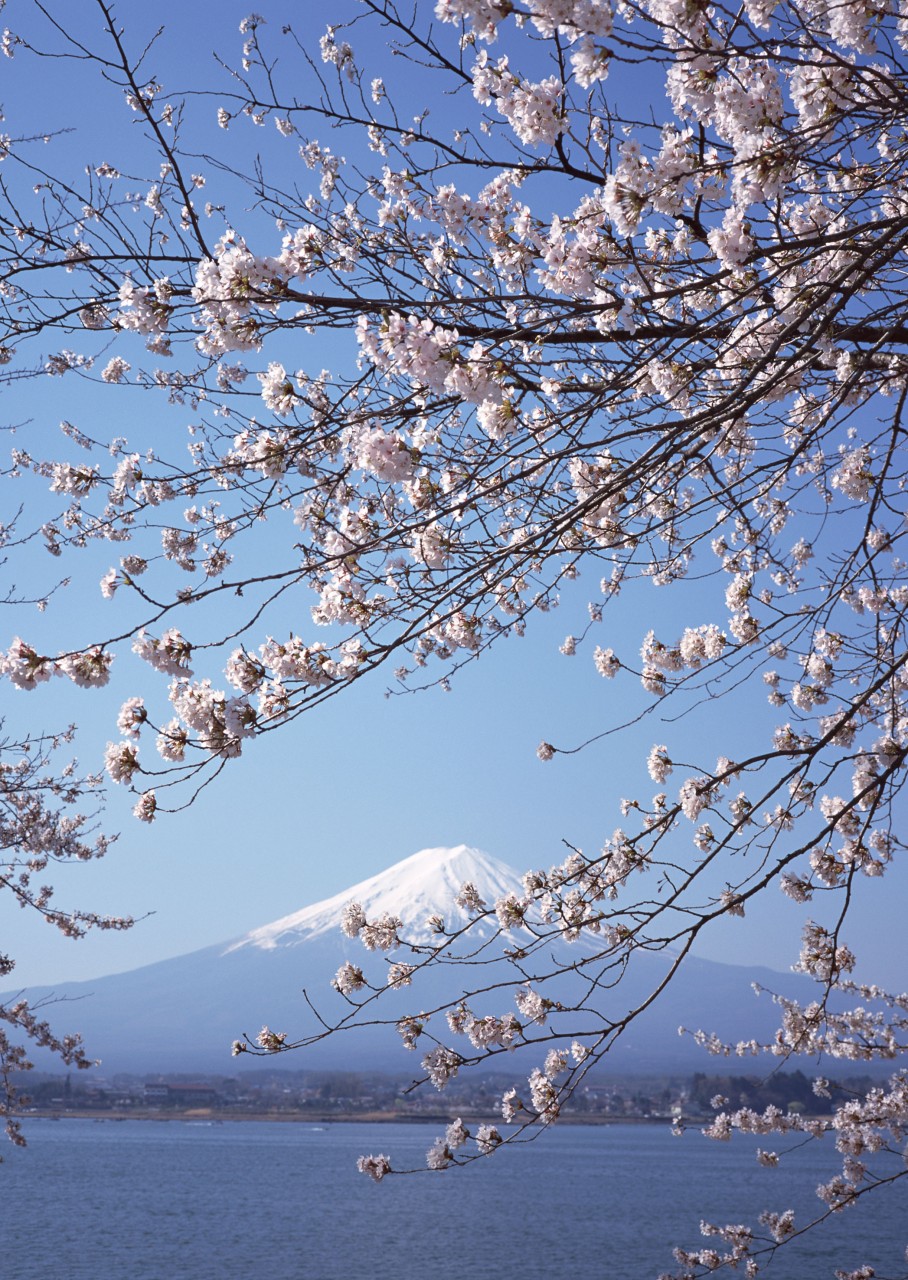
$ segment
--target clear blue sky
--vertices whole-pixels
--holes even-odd
[[[717,747],[709,745],[707,714],[666,726],[652,715],[620,736],[606,737],[578,755],[540,764],[534,750],[542,738],[564,747],[576,745],[638,712],[647,703],[633,680],[605,681],[595,673],[589,649],[571,659],[557,653],[563,638],[584,625],[585,601],[598,595],[595,565],[560,610],[535,620],[526,639],[507,641],[456,678],[453,691],[386,699],[380,674],[287,728],[256,743],[186,812],[145,827],[130,817],[131,798],[111,787],[108,821],[122,836],[102,864],[60,870],[55,876],[60,904],[111,912],[153,913],[127,935],[102,935],[73,945],[0,896],[0,946],[19,961],[14,980],[22,986],[111,973],[228,939],[330,894],[425,846],[465,842],[485,849],[521,869],[561,861],[564,841],[595,851],[620,823],[620,797],[653,793],[643,762],[652,743],[667,742],[674,756],[713,758],[733,738],[743,749],[752,730],[770,723],[765,704],[741,718],[720,709],[724,735]],[[108,690],[83,693],[59,681],[28,696],[4,687],[0,698],[11,727],[56,728],[73,719],[83,727],[77,751],[85,767],[96,768],[123,698],[140,691],[161,700],[167,683],[124,652]],[[73,583],[41,617],[32,609],[0,612],[3,645],[16,633],[56,648],[93,637],[104,607],[97,584],[111,557],[91,550],[74,566],[52,562],[37,549],[10,563],[4,572],[22,585],[75,569]],[[4,398],[3,424],[31,419],[42,438],[51,439],[62,417],[90,430],[93,414],[123,414],[149,432],[176,420],[155,397],[113,393],[97,399],[68,378],[10,386]],[[760,906],[714,930],[699,952],[713,958],[785,968],[795,959],[802,912],[775,890]],[[166,40],[149,65],[170,88],[193,85],[210,47],[236,54],[245,4],[226,3],[203,21],[198,6],[174,7]],[[725,622],[722,580],[680,594],[696,601],[697,617],[651,586],[632,593],[592,640],[635,660],[642,636],[656,621],[668,636],[685,623]],[[902,987],[902,966],[896,950],[908,873],[895,869],[882,881],[865,881],[850,938],[868,977]],[[18,132],[15,109],[27,93],[36,133],[72,119],[66,75],[49,62],[39,94],[14,61],[5,93],[10,126]],[[112,162],[128,136],[129,121],[109,123],[104,99],[81,101],[79,129],[56,146],[58,154],[99,162],[109,143]],[[75,25],[92,14],[92,7],[81,0],[70,7]],[[5,17],[15,30],[21,6],[10,6]],[[138,6],[122,7],[129,20],[144,21]],[[325,353],[312,351],[304,362],[317,368]],[[197,108],[213,119],[214,99]],[[4,510],[18,499],[15,489],[4,497]],[[255,143],[272,146],[259,130]]]

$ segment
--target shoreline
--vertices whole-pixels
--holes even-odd
[[[57,1109],[40,1108],[17,1113],[16,1120],[81,1120],[116,1123],[131,1120],[154,1122],[199,1122],[215,1124],[259,1122],[272,1123],[283,1122],[319,1125],[359,1123],[400,1124],[450,1124],[457,1114],[456,1108],[416,1114],[401,1114],[393,1111],[333,1112],[245,1111],[228,1109],[204,1108],[159,1110],[144,1108],[95,1111],[88,1109]],[[644,1117],[584,1116],[567,1114],[558,1118],[557,1125],[583,1125],[598,1127],[618,1124],[670,1126],[673,1122],[670,1117]],[[459,1116],[469,1123],[504,1123],[491,1112],[461,1111]],[[690,1118],[690,1125],[704,1123],[702,1119]]]

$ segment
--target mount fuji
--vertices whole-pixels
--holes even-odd
[[[294,1040],[319,1029],[302,989],[328,1021],[339,1019],[349,1009],[329,983],[345,960],[358,964],[377,986],[385,982],[385,961],[341,933],[342,914],[349,901],[359,902],[370,920],[388,913],[401,918],[405,935],[419,942],[434,936],[425,923],[433,913],[443,917],[449,930],[469,920],[454,898],[468,880],[489,904],[510,892],[523,893],[519,875],[511,867],[485,853],[463,846],[425,849],[338,894],[229,941],[120,974],[26,991],[31,1001],[59,1000],[51,1018],[56,1026],[81,1033],[90,1056],[100,1058],[104,1071],[230,1073],[263,1061],[270,1067],[349,1069],[373,1068],[403,1074],[418,1069],[418,1056],[404,1052],[393,1025],[330,1038],[295,1055],[273,1059],[230,1058],[230,1045],[245,1033],[253,1039],[263,1023]],[[709,1069],[702,1050],[677,1034],[678,1025],[714,1030],[727,1039],[770,1038],[777,1022],[769,1000],[756,1001],[750,988],[754,980],[790,995],[809,995],[813,984],[793,976],[688,958],[666,993],[619,1039],[611,1059],[621,1073]],[[464,970],[443,965],[418,976],[411,988],[388,992],[377,1012],[393,1019],[460,996]],[[643,953],[611,996],[620,1012],[643,1000],[667,967],[666,957]],[[502,1013],[510,1006],[508,990],[498,993],[495,1010]],[[576,959],[578,945],[564,946],[566,963]],[[482,986],[503,974],[484,970]]]

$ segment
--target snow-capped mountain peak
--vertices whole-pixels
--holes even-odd
[[[464,845],[423,849],[387,869],[329,898],[254,930],[231,945],[227,952],[250,946],[267,950],[301,944],[316,936],[339,931],[344,908],[352,901],[359,903],[370,921],[387,914],[401,918],[407,938],[420,942],[429,940],[432,932],[426,928],[427,918],[436,914],[443,917],[449,929],[468,923],[469,915],[454,902],[464,883],[473,883],[480,897],[490,906],[499,898],[511,892],[521,892],[520,878],[513,868],[484,852]]]

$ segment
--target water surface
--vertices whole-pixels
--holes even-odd
[[[26,1151],[6,1147],[0,1168],[3,1280],[45,1280],[52,1275],[82,1280],[229,1280],[249,1274],[276,1280],[552,1280],[643,1280],[672,1269],[671,1244],[700,1247],[699,1220],[752,1223],[761,1208],[816,1213],[814,1187],[835,1169],[833,1145],[817,1144],[798,1154],[790,1169],[764,1170],[755,1163],[755,1142],[710,1143],[692,1132],[677,1140],[663,1126],[556,1127],[533,1144],[497,1153],[465,1170],[370,1182],[354,1169],[358,1154],[389,1152],[395,1165],[420,1165],[440,1126],[363,1124],[123,1122],[66,1119],[28,1121]],[[831,1280],[835,1269],[871,1261],[882,1277],[904,1272],[908,1196],[901,1188],[898,1195],[870,1197],[867,1207],[838,1214],[820,1233],[781,1249],[767,1273],[774,1280]]]

